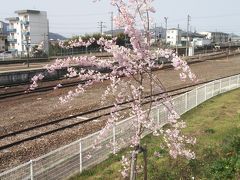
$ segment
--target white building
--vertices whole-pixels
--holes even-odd
[[[28,52],[28,47],[29,49],[30,56],[31,55],[33,47],[40,44],[42,42],[44,42],[44,52],[47,53],[48,49],[48,41],[49,27],[49,23],[47,18],[47,14],[45,11],[29,10],[18,10],[20,11],[15,11],[18,15],[19,16],[15,17],[6,18],[9,22],[8,32],[9,34],[8,38],[9,46],[8,50],[14,52],[12,53],[21,56],[27,56]]]
[[[168,29],[166,32],[166,43],[170,45],[171,46],[178,46],[176,45],[180,46],[181,44],[181,37],[182,31],[180,29],[174,28],[170,28],[172,29]]]
[[[195,47],[199,47],[210,46],[211,44],[211,40],[209,39],[204,38],[200,37],[195,37],[197,38],[193,38],[193,40],[192,44],[193,42]]]
[[[229,34],[221,32],[200,32],[200,34],[205,35],[207,39],[211,40],[212,43],[224,43],[228,42],[229,38]]]

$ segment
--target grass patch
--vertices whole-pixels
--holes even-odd
[[[184,133],[189,136],[195,136],[197,139],[197,143],[193,148],[196,154],[196,159],[188,161],[188,160],[181,158],[174,160],[169,157],[168,152],[160,147],[161,142],[161,138],[150,135],[146,137],[142,140],[143,144],[146,144],[148,149],[148,178],[153,180],[162,179],[174,180],[177,179],[200,179],[236,179],[240,179],[240,97],[240,90],[235,90],[228,93],[220,95],[204,103],[183,115],[182,117],[187,123],[188,128],[184,129]],[[71,178],[71,180],[89,179],[90,180],[122,179],[119,171],[121,168],[120,160],[122,155],[130,152],[126,149],[119,152],[118,155],[111,155],[111,157],[105,161],[89,170],[85,171],[81,174]],[[160,152],[161,156],[160,158],[152,155],[155,151]],[[140,155],[137,161],[141,164],[143,160],[142,155]],[[139,172],[138,179],[143,179],[143,175]]]

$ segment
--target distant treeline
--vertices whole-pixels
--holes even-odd
[[[110,40],[112,37],[108,35],[94,34],[90,35],[86,34],[87,35],[82,36],[74,36],[71,38],[64,41],[64,45],[68,45],[69,41],[76,40],[77,40],[81,37],[81,39],[85,42],[89,40],[91,38],[95,38],[96,41],[86,48],[87,47],[75,47],[67,49],[68,48],[63,48],[59,46],[58,42],[50,42],[49,47],[49,55],[52,56],[70,55],[87,53],[96,52],[100,51],[101,47],[97,44],[97,40],[98,40],[102,37],[103,37]],[[116,44],[120,46],[125,46],[129,47],[130,45],[130,40],[128,36],[123,33],[118,33],[116,37],[117,37]]]

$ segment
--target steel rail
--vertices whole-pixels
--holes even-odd
[[[108,116],[112,113],[111,112],[107,112],[100,115],[95,116],[88,119],[82,120],[78,122],[67,125],[57,128],[43,132],[40,133],[29,137],[24,138],[20,140],[9,143],[5,145],[0,146],[0,151],[6,149],[10,148],[17,145],[21,144],[25,142],[37,139],[44,136],[52,134],[56,132],[57,132],[74,127],[75,126],[85,123],[90,122],[97,119],[101,117]],[[36,126],[18,131],[1,136],[1,140],[7,137],[17,136],[15,135],[19,134],[33,130],[42,126],[43,124],[42,125],[38,125],[39,127]],[[54,124],[64,120],[71,119],[75,118],[83,114],[87,114],[87,112],[86,112],[84,113],[83,113],[72,116],[66,118],[58,119],[60,120],[55,120],[55,122]],[[187,91],[175,93],[170,96],[173,96],[179,95],[181,94],[189,91],[188,89]],[[122,108],[118,111],[123,111],[128,109],[132,107],[125,107],[123,108]],[[149,100],[145,102],[142,104],[146,104],[150,102],[152,100]],[[107,106],[103,108],[107,109],[108,109],[113,106],[110,106],[107,108]],[[44,124],[52,125],[52,123],[46,123]],[[128,103],[130,102],[126,102],[124,103]],[[176,89],[175,91],[177,91]]]

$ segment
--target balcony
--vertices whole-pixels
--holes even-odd
[[[13,37],[8,36],[7,39],[7,41],[13,43],[18,41]]]
[[[12,33],[16,32],[16,29],[12,27],[8,27],[7,30],[7,32]]]
[[[30,32],[26,31],[23,31],[22,34],[26,36],[30,36]]]
[[[17,51],[18,50],[12,47],[8,47],[8,51],[13,52]]]
[[[30,45],[30,42],[26,41],[28,40],[23,40],[22,43],[24,45]]]
[[[21,24],[25,25],[25,26],[29,25],[29,21],[27,20],[21,20]]]

